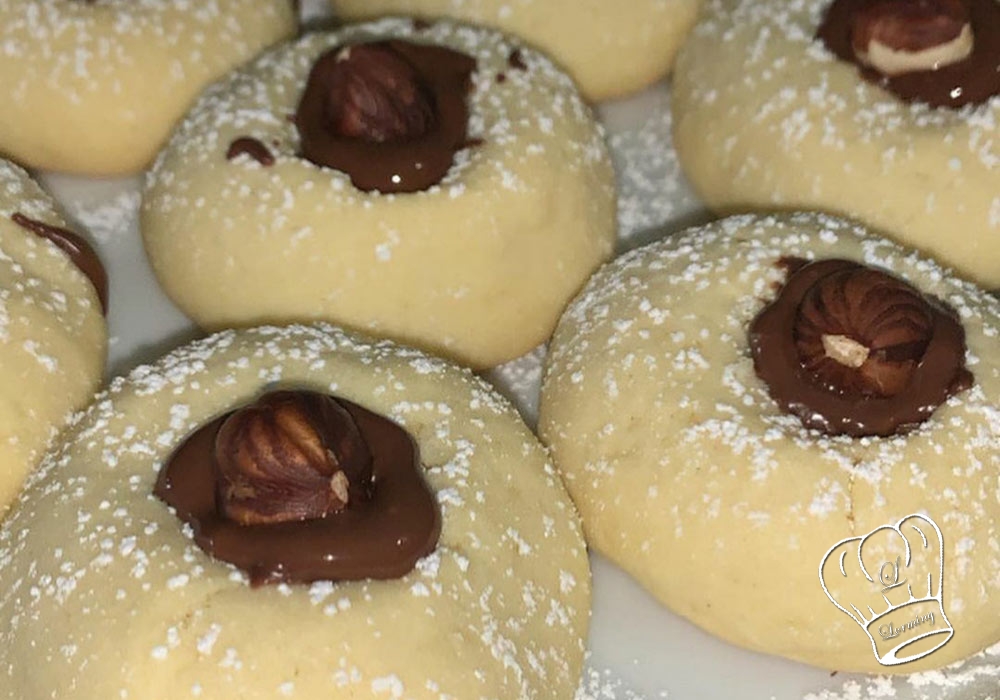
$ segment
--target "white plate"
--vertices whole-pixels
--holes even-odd
[[[960,669],[893,679],[839,675],[744,651],[715,639],[664,609],[615,566],[594,556],[594,607],[591,640],[591,669],[582,685],[579,700],[738,698],[742,700],[851,700],[865,697],[982,700],[995,697],[1000,683],[1000,647],[968,661]],[[110,375],[120,374],[200,334],[160,291],[145,259],[137,226],[139,178],[98,181],[43,173],[40,178],[81,228],[89,232],[107,266],[110,279]],[[670,139],[669,94],[662,84],[627,101],[601,106],[601,117],[608,129],[621,183],[621,249],[648,242],[708,218],[681,175]],[[542,350],[487,374],[505,394],[512,398],[530,423],[534,421]],[[320,17],[323,0],[305,2],[306,17]]]

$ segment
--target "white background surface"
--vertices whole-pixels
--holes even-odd
[[[594,556],[594,607],[591,641],[591,667],[608,672],[581,692],[581,699],[672,698],[737,698],[749,700],[826,700],[874,697],[986,699],[1000,697],[1000,653],[982,656],[957,671],[891,680],[845,676],[739,650],[715,639],[665,610],[616,567]],[[56,175],[40,175],[44,185],[62,202],[68,214],[94,241],[109,272],[111,290],[109,319],[111,338],[109,377],[151,360],[200,334],[160,292],[145,259],[137,226],[139,178],[103,182]],[[622,249],[659,237],[707,217],[679,174],[669,138],[668,89],[662,85],[625,102],[601,107],[601,117],[609,129],[622,189]],[[490,375],[531,419],[536,404],[540,351]],[[305,3],[306,15],[313,16],[320,0]],[[711,576],[711,572],[691,571],[692,577]],[[869,643],[859,628],[858,644]]]

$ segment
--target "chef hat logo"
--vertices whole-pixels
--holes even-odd
[[[856,621],[870,639],[873,651],[879,663],[890,666],[911,662],[932,653],[949,641],[954,633],[943,608],[943,574],[944,562],[943,539],[939,528],[930,518],[914,513],[893,525],[882,526],[865,535],[842,540],[831,548],[820,563],[819,576],[824,592],[837,607]]]

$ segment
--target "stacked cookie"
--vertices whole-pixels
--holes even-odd
[[[996,545],[1000,456],[1000,302],[935,259],[990,287],[1000,283],[994,248],[1000,227],[1000,167],[994,138],[1000,106],[1000,10],[994,0],[841,0],[796,4],[712,1],[679,59],[675,87],[677,145],[687,173],[713,210],[758,210],[671,237],[606,264],[615,246],[615,179],[603,132],[586,101],[633,91],[665,74],[698,3],[644,1],[628,8],[576,7],[572,31],[555,31],[547,20],[558,8],[538,2],[333,2],[342,18],[411,14],[309,34],[256,54],[293,33],[294,3],[214,0],[197,9],[176,0],[1,3],[15,98],[2,148],[30,165],[96,174],[132,172],[147,166],[140,225],[150,264],[165,292],[199,327],[216,333],[115,380],[51,442],[67,413],[93,397],[104,363],[106,280],[92,252],[18,167],[0,166],[1,367],[11,476],[0,482],[0,510],[29,482],[0,529],[0,697],[572,697],[582,668],[591,602],[586,544],[608,555],[669,607],[732,643],[831,669],[913,671],[964,658],[1000,639],[987,582],[1000,576]],[[537,440],[510,405],[472,372],[516,358],[549,340]],[[860,219],[874,230],[823,214],[768,212],[811,208]],[[44,102],[74,128],[31,117]],[[45,37],[47,63],[16,47]],[[917,621],[896,630],[901,609]]]

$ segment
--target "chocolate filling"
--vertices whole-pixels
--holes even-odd
[[[983,104],[1000,93],[1000,4],[995,0],[968,0],[967,4],[974,41],[973,52],[964,60],[932,70],[916,71],[890,77],[862,64],[856,56],[852,44],[852,34],[855,17],[870,4],[873,0],[834,0],[823,20],[816,35],[832,53],[842,60],[855,64],[865,80],[879,85],[904,101],[926,103],[934,107],[958,108],[967,105]]]
[[[783,410],[798,417],[805,426],[834,435],[885,437],[906,432],[927,420],[938,407],[950,397],[971,387],[974,379],[965,366],[965,332],[954,310],[939,300],[923,294],[904,281],[881,270],[845,260],[825,260],[796,267],[776,299],[754,319],[748,334],[757,375],[767,384],[771,396]]]
[[[90,244],[78,235],[66,229],[50,225],[30,218],[20,213],[14,213],[11,218],[16,224],[33,233],[52,242],[69,256],[74,265],[89,279],[97,294],[105,317],[108,309],[108,281],[107,274],[96,252]]]
[[[313,66],[295,118],[301,139],[302,157],[318,165],[346,172],[357,189],[387,193],[421,192],[440,182],[453,164],[455,153],[465,145],[468,123],[467,93],[476,63],[472,57],[449,49],[394,40],[337,47],[321,55]]]
[[[518,48],[511,51],[508,57],[508,63],[511,68],[522,71],[527,70],[527,65],[524,60],[522,51]]]
[[[330,426],[337,442],[359,436],[363,442],[352,456],[341,452],[341,463],[354,462],[360,471],[349,476],[349,484],[341,493],[350,493],[350,499],[320,517],[296,516],[304,519],[240,524],[226,515],[223,501],[229,496],[217,455],[218,447],[228,451],[221,457],[236,460],[262,454],[280,457],[283,451],[276,446],[251,445],[243,455],[229,437],[216,441],[222,427],[235,412],[221,416],[196,430],[176,450],[161,470],[153,493],[175,510],[178,517],[193,528],[195,542],[209,555],[234,565],[249,575],[252,585],[282,582],[306,583],[322,580],[394,579],[409,573],[420,558],[435,550],[442,522],[434,496],[422,478],[418,449],[410,435],[394,422],[343,399],[303,391],[291,392],[314,403],[318,399],[331,399],[338,409],[325,413],[324,420],[347,421],[352,424]],[[256,489],[252,509],[274,515],[261,500],[268,498],[268,489]],[[287,474],[273,481],[271,493],[288,495]],[[370,466],[370,482],[358,475]],[[248,487],[237,483],[236,490],[246,494]]]
[[[245,154],[252,158],[263,166],[267,167],[274,164],[275,158],[266,145],[258,139],[251,137],[239,137],[232,142],[227,150],[226,157],[228,160],[232,160],[241,155]]]

